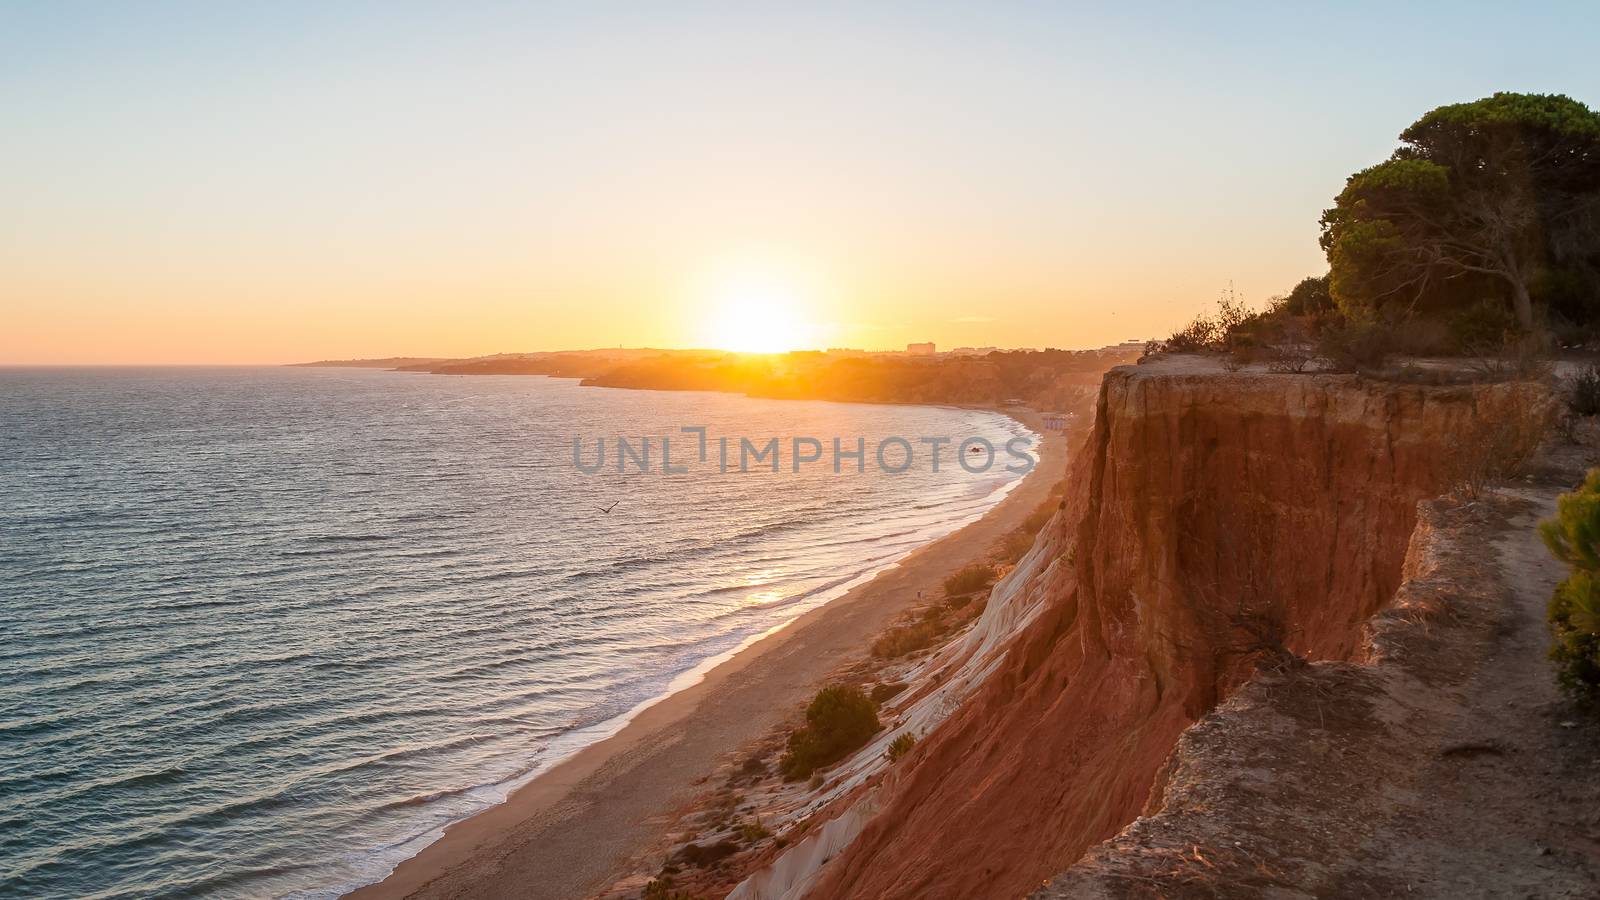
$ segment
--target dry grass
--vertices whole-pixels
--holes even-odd
[[[1484,348],[1468,360],[1469,367],[1479,375],[1479,380],[1486,382],[1497,382],[1515,380],[1543,380],[1549,378],[1553,370],[1553,362],[1548,351],[1548,341],[1539,335],[1527,335],[1507,341],[1500,345]]]
[[[1460,438],[1448,463],[1448,483],[1453,494],[1467,500],[1478,500],[1494,485],[1521,474],[1554,424],[1551,408],[1544,404],[1509,404],[1497,414],[1492,413],[1478,420]]]
[[[963,568],[945,579],[943,585],[946,595],[951,597],[973,593],[988,587],[996,577],[995,567],[987,563],[976,563]]]
[[[893,659],[912,654],[931,647],[948,631],[940,620],[935,619],[931,621],[925,620],[908,625],[891,628],[874,642],[871,649],[874,656],[884,659]]]

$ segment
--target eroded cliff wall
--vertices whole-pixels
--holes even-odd
[[[1093,435],[1078,458],[1069,504],[1040,538],[1064,548],[1047,605],[1021,632],[995,673],[891,775],[876,798],[878,811],[851,844],[824,866],[808,897],[1011,897],[1024,895],[1144,811],[1158,773],[1181,732],[1248,677],[1251,663],[1277,644],[1310,659],[1350,659],[1359,653],[1362,623],[1395,594],[1419,499],[1436,495],[1482,440],[1481,422],[1501,420],[1544,402],[1542,389],[1531,385],[1428,387],[1370,382],[1351,376],[1198,372],[1182,359],[1114,370],[1104,378]]]

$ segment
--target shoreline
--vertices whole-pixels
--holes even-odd
[[[628,712],[626,721],[613,733],[576,751],[512,791],[503,802],[444,827],[443,833],[377,881],[343,895],[354,900],[418,897],[485,897],[562,898],[588,896],[609,886],[631,859],[655,844],[723,757],[787,719],[843,661],[864,655],[873,638],[919,599],[919,592],[936,593],[945,575],[986,556],[992,546],[1041,503],[1065,471],[1064,435],[1046,431],[1037,412],[1016,408],[988,409],[1017,420],[1039,437],[1037,465],[981,516],[922,546],[833,599],[679,675],[696,680]]]

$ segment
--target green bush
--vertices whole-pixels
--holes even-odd
[[[972,593],[987,587],[995,577],[995,567],[986,563],[979,563],[965,567],[945,579],[943,585],[946,596],[954,596]]]
[[[799,780],[811,775],[817,769],[836,763],[866,744],[881,728],[876,715],[877,705],[855,686],[830,686],[820,690],[806,710],[806,724],[789,736],[787,751],[780,762],[780,768],[786,780]]]
[[[1600,571],[1600,469],[1591,469],[1584,483],[1577,491],[1562,495],[1558,500],[1558,512],[1557,517],[1541,522],[1540,535],[1553,556],[1578,570],[1594,573]]]
[[[1448,323],[1451,334],[1459,349],[1470,352],[1497,349],[1519,330],[1515,316],[1505,302],[1486,298],[1451,315]]]
[[[1557,679],[1564,690],[1575,699],[1590,704],[1600,703],[1600,469],[1590,470],[1583,486],[1578,491],[1560,496],[1557,517],[1540,523],[1540,534],[1552,554],[1573,568],[1571,575],[1558,586],[1548,605],[1548,619],[1554,640],[1549,656],[1557,665]]]
[[[1305,278],[1292,289],[1285,299],[1284,307],[1287,314],[1293,316],[1314,316],[1332,312],[1335,304],[1329,292],[1328,275]]]
[[[1557,665],[1557,679],[1562,688],[1575,699],[1592,704],[1600,699],[1600,582],[1588,572],[1577,571],[1559,585],[1548,604],[1548,618],[1554,640],[1549,656]]]
[[[1200,316],[1168,338],[1161,347],[1164,351],[1178,353],[1194,353],[1215,349],[1221,338],[1217,324],[1206,316]]]
[[[1462,351],[1462,344],[1448,324],[1436,318],[1420,315],[1413,315],[1386,322],[1391,352],[1407,356],[1420,357],[1456,355]]]
[[[1375,319],[1354,319],[1326,325],[1320,334],[1318,346],[1319,353],[1327,360],[1331,369],[1338,372],[1354,372],[1381,367],[1391,353],[1390,330]]]
[[[919,621],[908,625],[892,628],[875,640],[871,648],[874,655],[884,659],[891,659],[907,655],[932,646],[945,631],[942,621],[936,619]]]
[[[885,757],[891,764],[897,761],[912,749],[916,742],[915,736],[908,731],[895,737],[885,750]]]

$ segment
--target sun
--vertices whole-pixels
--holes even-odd
[[[812,347],[818,329],[804,317],[805,299],[799,280],[776,269],[747,267],[724,272],[712,280],[708,293],[708,313],[703,329],[706,342],[713,348],[745,353],[779,353]]]
[[[784,301],[766,296],[750,295],[740,299],[733,299],[719,305],[710,324],[712,345],[719,349],[747,353],[780,353],[799,348],[797,337],[802,328],[794,309]]]

